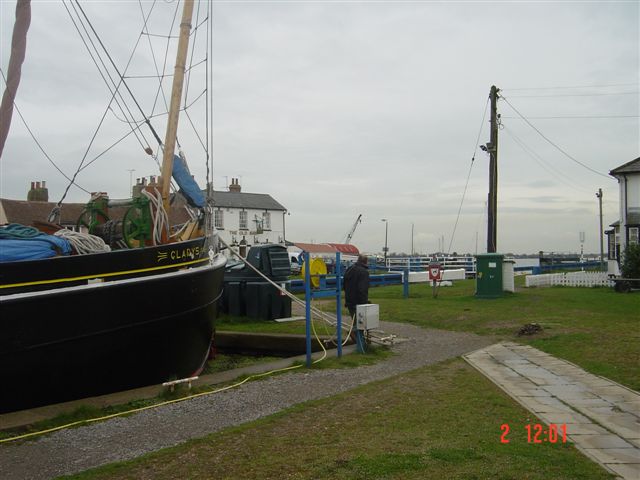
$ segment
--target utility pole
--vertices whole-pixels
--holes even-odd
[[[489,175],[488,212],[487,235],[487,253],[495,253],[497,250],[497,184],[498,172],[497,168],[498,146],[498,134],[499,116],[497,113],[497,102],[499,89],[495,85],[491,87],[490,96],[491,105],[490,132],[490,142],[480,148],[490,154]]]
[[[604,271],[604,259],[603,236],[603,225],[602,202],[602,197],[603,195],[601,187],[595,195],[598,199],[599,203],[599,223],[600,227],[599,231],[600,247],[600,265],[601,271]]]
[[[411,226],[411,256],[414,256],[414,223],[412,223]]]
[[[383,222],[385,222],[385,240],[384,253],[384,257],[385,267],[387,266],[388,246],[388,220],[386,219],[382,219]]]

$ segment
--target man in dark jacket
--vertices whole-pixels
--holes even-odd
[[[356,313],[356,306],[360,304],[366,304],[370,303],[368,297],[369,280],[368,259],[365,255],[359,255],[357,262],[347,269],[344,275],[345,305],[348,309],[351,317],[354,318]]]

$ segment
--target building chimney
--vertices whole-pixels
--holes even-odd
[[[231,186],[230,184],[229,187],[229,191],[232,192],[241,192],[241,186],[237,178],[232,178]]]
[[[28,193],[27,198],[28,201],[33,201],[48,202],[48,190],[46,187],[46,180],[41,182],[31,182],[31,188]]]

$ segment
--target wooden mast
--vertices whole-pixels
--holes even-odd
[[[169,213],[169,205],[170,185],[171,181],[176,140],[180,106],[182,95],[190,31],[194,4],[193,0],[184,0],[183,14],[180,26],[180,34],[172,87],[172,91],[168,121],[164,145],[163,160],[161,173],[162,179],[162,188],[161,192],[165,211]]]
[[[16,6],[14,30],[13,32],[10,57],[7,73],[6,86],[0,105],[0,158],[1,158],[6,139],[8,135],[10,127],[16,94],[20,82],[21,72],[21,68],[25,58],[27,34],[30,25],[31,17],[31,7],[30,0],[18,0]]]

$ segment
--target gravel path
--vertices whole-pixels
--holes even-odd
[[[298,403],[330,396],[370,382],[387,378],[423,366],[461,355],[493,343],[490,338],[467,333],[423,329],[411,325],[381,322],[383,330],[408,340],[397,344],[392,348],[398,354],[376,364],[351,369],[296,371],[244,384],[238,388],[146,411],[124,418],[117,418],[80,428],[58,431],[35,440],[17,444],[0,445],[0,476],[4,479],[46,479],[65,474],[77,473],[103,464],[130,459],[229,427],[270,415]]]

